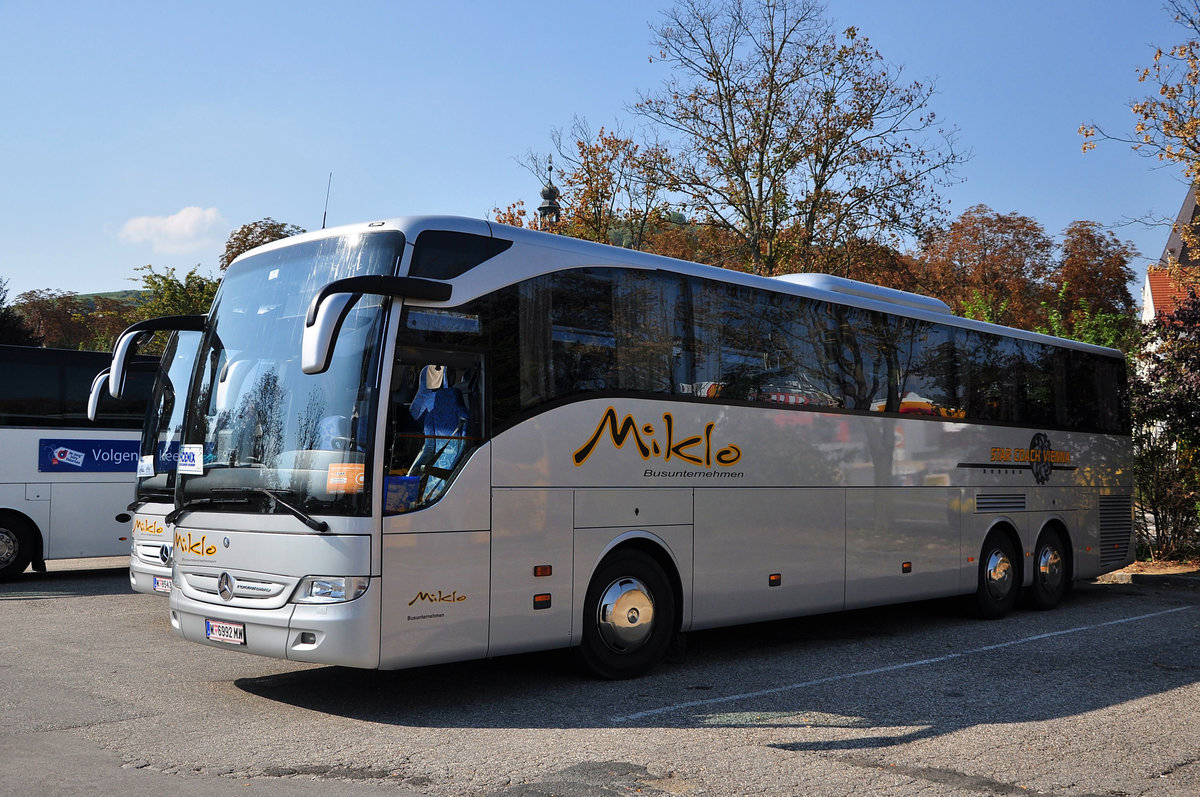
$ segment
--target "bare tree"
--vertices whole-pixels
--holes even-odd
[[[654,32],[660,58],[674,71],[658,92],[642,94],[631,111],[666,131],[673,157],[666,166],[670,188],[685,198],[688,214],[734,233],[743,257],[756,273],[767,275],[806,268],[809,254],[841,245],[853,236],[889,243],[923,232],[943,215],[937,187],[949,181],[965,156],[955,149],[953,131],[940,130],[927,106],[933,85],[901,82],[901,68],[889,65],[853,27],[835,35],[821,5],[812,0],[678,0]]]

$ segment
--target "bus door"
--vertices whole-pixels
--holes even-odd
[[[401,347],[394,358],[388,402],[383,459],[382,587],[381,667],[402,661],[412,664],[484,656],[487,649],[490,543],[490,457],[474,456],[485,438],[484,359],[480,353]]]

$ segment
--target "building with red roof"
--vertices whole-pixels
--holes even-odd
[[[1179,233],[1180,228],[1198,223],[1197,189],[1194,184],[1189,190],[1172,229],[1166,246],[1157,266],[1148,267],[1146,280],[1142,293],[1142,322],[1150,322],[1159,314],[1173,312],[1188,294],[1188,290],[1171,277],[1169,266],[1175,263],[1186,269],[1200,267],[1200,259],[1193,261],[1190,249]]]

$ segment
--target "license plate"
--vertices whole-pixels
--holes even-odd
[[[153,590],[157,592],[170,593],[173,586],[173,582],[171,578],[165,578],[154,576],[153,579]]]
[[[206,639],[230,644],[241,645],[246,645],[244,624],[231,622],[205,619]]]

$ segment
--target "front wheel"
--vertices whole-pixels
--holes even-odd
[[[1000,531],[993,531],[986,537],[981,553],[979,565],[979,581],[975,597],[975,611],[978,616],[985,619],[998,619],[1006,615],[1015,605],[1020,593],[1020,577],[1017,554],[1009,537]]]
[[[579,655],[583,665],[592,673],[602,678],[612,680],[631,678],[643,674],[663,659],[676,629],[677,611],[674,593],[662,568],[649,556],[636,550],[617,553],[604,562],[592,577],[585,600],[583,634]]]
[[[24,571],[32,559],[33,549],[33,534],[26,524],[12,517],[0,517],[0,581],[5,581],[15,577]]]

